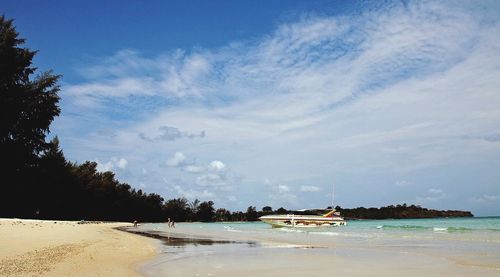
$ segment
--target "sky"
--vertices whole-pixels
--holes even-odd
[[[335,189],[335,204],[343,207],[374,206],[408,203],[431,208],[471,210],[476,216],[500,215],[500,35],[500,2],[494,1],[94,1],[1,1],[0,10],[6,17],[15,19],[15,25],[29,48],[39,50],[34,62],[41,71],[50,69],[61,75],[61,115],[51,124],[51,136],[57,135],[67,158],[75,162],[96,161],[100,171],[112,170],[120,181],[147,192],[159,193],[166,199],[181,197],[215,201],[215,206],[244,211],[248,206],[299,209],[331,206],[333,185]]]

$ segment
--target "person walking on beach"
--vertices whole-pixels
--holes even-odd
[[[172,227],[171,226],[171,220],[169,217],[167,223],[168,224],[168,228]]]
[[[173,219],[171,222],[171,227],[174,228],[175,228],[175,222]]]
[[[134,223],[134,227],[138,227],[138,223],[137,220],[134,220],[133,225]]]

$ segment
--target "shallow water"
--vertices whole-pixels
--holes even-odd
[[[349,221],[347,227],[301,228],[272,228],[268,225],[260,222],[238,223],[178,223],[175,228],[168,228],[166,224],[144,224],[137,230],[157,234],[163,237],[162,253],[142,270],[145,275],[151,276],[165,274],[172,276],[233,276],[244,271],[266,276],[280,276],[279,272],[293,264],[294,272],[314,276],[322,276],[331,270],[329,264],[334,263],[343,268],[335,270],[350,275],[400,275],[407,271],[420,274],[435,275],[450,274],[460,276],[480,275],[485,276],[498,276],[500,269],[500,218],[452,218],[446,219],[370,220]],[[360,264],[370,272],[359,269]],[[289,262],[277,261],[278,257]]]

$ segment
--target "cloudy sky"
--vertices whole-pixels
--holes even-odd
[[[237,210],[250,205],[295,208],[325,207],[331,203],[332,186],[335,185],[335,203],[345,207],[390,205],[404,202],[442,209],[468,209],[479,215],[499,215],[500,208],[500,6],[498,1],[395,2],[275,1],[253,1],[247,4],[236,1],[192,1],[121,4],[114,2],[75,5],[56,1],[12,3],[0,3],[4,15],[15,18],[16,26],[31,48],[40,50],[35,64],[42,70],[50,68],[64,75],[61,82],[62,114],[52,125],[52,135],[57,134],[68,159],[80,162],[90,160],[98,162],[100,171],[113,170],[119,179],[145,191],[159,193],[165,198],[181,197],[214,201],[216,206]]]

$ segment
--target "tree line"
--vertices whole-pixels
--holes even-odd
[[[89,161],[79,164],[68,161],[60,148],[57,136],[50,141],[46,140],[51,122],[60,114],[58,93],[60,89],[57,83],[60,77],[50,71],[41,73],[34,77],[37,70],[32,64],[32,60],[37,52],[22,47],[26,40],[19,38],[12,21],[0,15],[0,165],[1,171],[0,182],[0,217],[38,218],[43,219],[133,221],[164,222],[169,218],[176,221],[256,221],[260,216],[274,213],[285,214],[291,212],[283,208],[275,210],[268,206],[259,211],[252,205],[244,212],[232,212],[223,208],[215,209],[214,202],[194,200],[190,202],[184,198],[178,198],[165,201],[160,195],[153,193],[145,193],[117,180],[112,172],[98,172],[97,163]],[[395,207],[343,209],[337,207],[345,216],[355,218],[396,218],[442,216],[456,216],[461,214],[453,211],[443,213],[414,206],[399,205]]]
[[[473,215],[470,211],[450,210],[437,210],[425,208],[417,205],[411,205],[404,204],[400,205],[391,205],[379,208],[370,207],[372,208],[359,207],[350,209],[342,208],[338,206],[335,209],[341,213],[346,219],[394,219],[417,218],[427,218],[450,217],[472,217]]]

